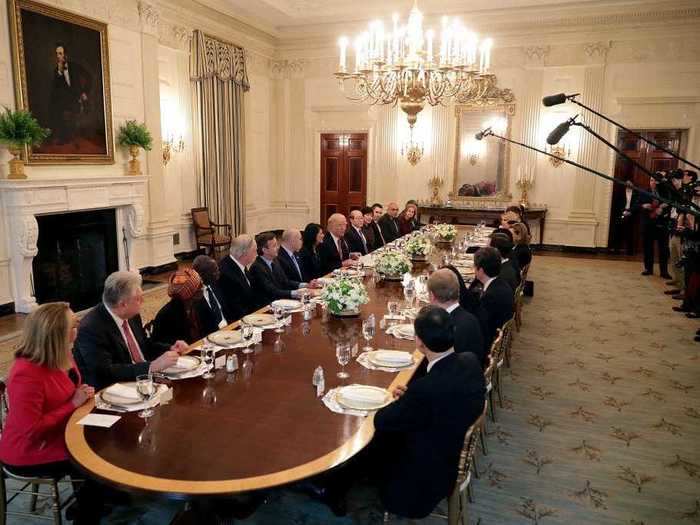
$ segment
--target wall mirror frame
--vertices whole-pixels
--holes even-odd
[[[474,139],[474,134],[482,128],[481,124],[496,117],[505,119],[506,124],[503,136],[511,138],[512,120],[516,110],[515,97],[510,89],[499,89],[494,86],[490,93],[478,103],[459,103],[455,104],[456,130],[453,184],[451,199],[460,203],[471,206],[486,205],[499,202],[509,202],[512,198],[510,191],[510,158],[511,144],[493,137],[486,138],[482,141],[490,154],[497,152],[497,159],[491,159],[492,170],[495,174],[482,181],[470,179],[470,175],[465,167],[470,165],[469,159],[472,153],[465,150]],[[482,196],[468,195],[459,195],[459,190],[465,184],[478,184],[482,182],[495,183],[495,191]],[[472,118],[477,113],[478,119]],[[477,179],[484,179],[477,174]],[[479,125],[474,125],[477,120]]]

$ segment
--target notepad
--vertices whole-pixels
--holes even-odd
[[[98,427],[109,428],[114,425],[117,421],[121,419],[121,416],[101,414],[96,414],[92,413],[87,415],[77,422],[77,424],[85,426],[93,426]]]

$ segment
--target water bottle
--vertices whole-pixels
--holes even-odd
[[[313,376],[312,384],[316,387],[316,394],[318,398],[324,395],[325,389],[325,382],[324,371],[322,367],[318,366],[315,370]]]
[[[237,371],[239,365],[237,356],[235,353],[231,353],[227,355],[226,364],[226,371],[227,373],[231,373],[235,372],[236,369]]]

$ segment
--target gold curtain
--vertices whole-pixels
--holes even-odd
[[[190,60],[190,73],[193,86],[193,100],[195,155],[200,203],[208,208],[213,222],[232,224],[235,234],[245,231],[244,194],[244,119],[243,100],[244,92],[249,90],[244,49],[208,36],[196,29],[193,36]]]

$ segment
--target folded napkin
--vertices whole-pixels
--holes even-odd
[[[364,404],[373,405],[380,404],[384,402],[386,398],[386,393],[372,389],[348,388],[346,387],[337,394],[343,398],[352,401]]]
[[[106,391],[108,394],[131,400],[140,400],[141,398],[137,391],[135,387],[126,386],[119,383],[115,383],[107,388]]]
[[[413,362],[413,357],[410,353],[401,351],[381,350],[377,352],[376,357],[380,360],[389,364],[402,365],[406,365]]]
[[[388,328],[387,327],[386,333],[395,337],[398,339],[410,340],[414,340],[414,336],[412,335],[407,335],[398,331],[398,327],[402,325],[395,325]]]
[[[179,357],[176,363],[177,364],[172,365],[169,369],[175,371],[182,370],[186,370],[190,368],[190,360]]]
[[[172,389],[162,384],[156,384],[156,395],[148,402],[144,402],[133,404],[127,406],[117,405],[112,405],[106,402],[102,399],[102,395],[95,395],[95,408],[106,411],[110,411],[120,413],[140,411],[146,408],[152,408],[159,405],[168,403],[172,398]],[[116,384],[109,388],[119,385],[122,388],[129,388],[122,385]],[[125,397],[123,394],[115,393],[114,395]],[[121,390],[117,389],[118,393]]]

